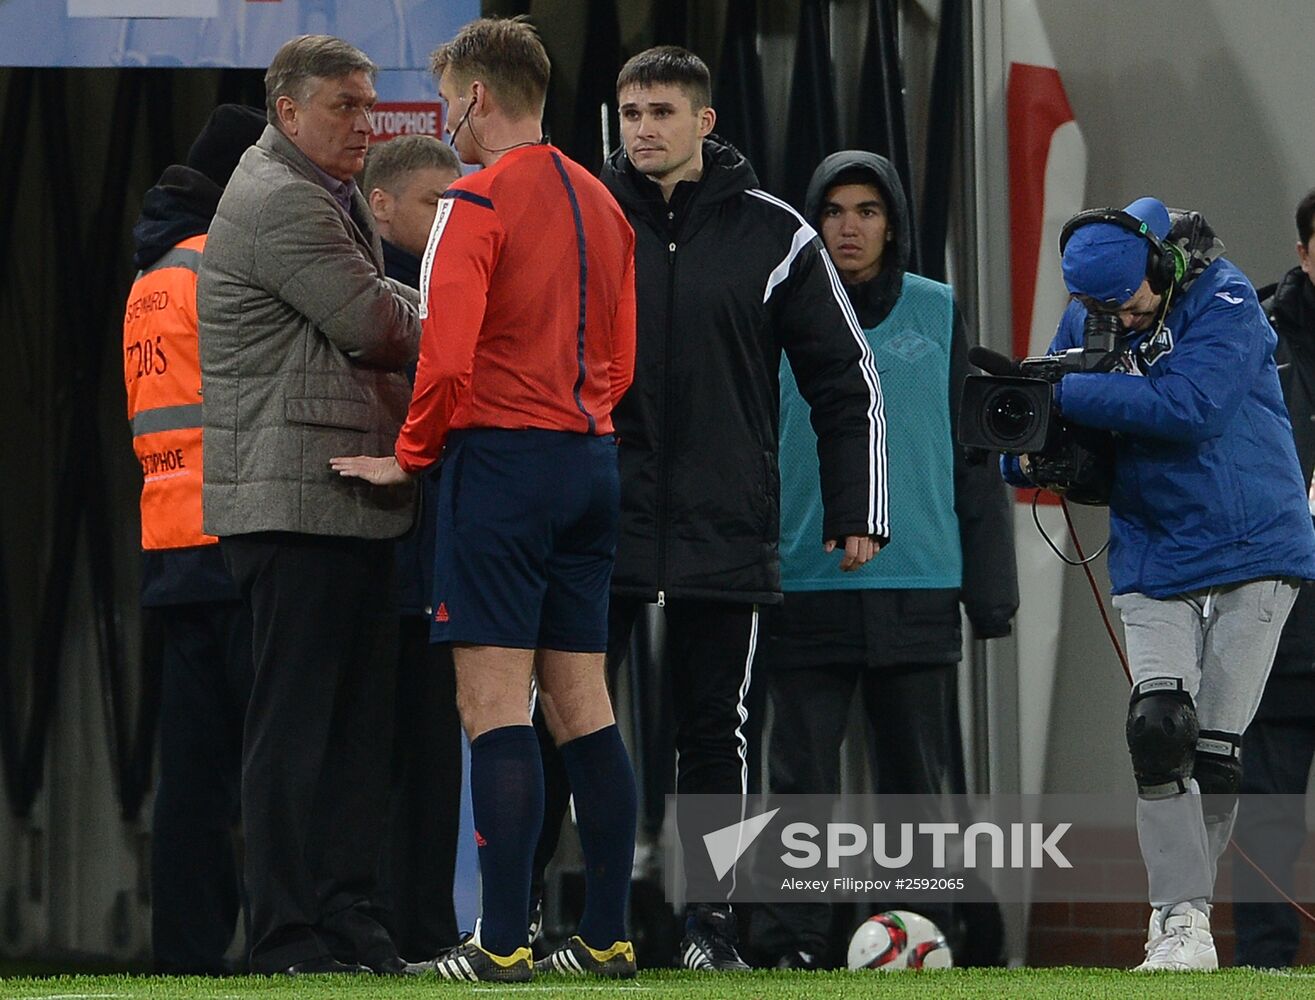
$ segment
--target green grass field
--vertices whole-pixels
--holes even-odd
[[[1108,998],[1207,1000],[1214,998],[1289,998],[1315,994],[1315,970],[1295,970],[1290,973],[1261,973],[1248,970],[1227,970],[1216,973],[1134,975],[1123,970],[1062,968],[1014,970],[955,970],[913,973],[821,973],[765,972],[723,975],[669,971],[645,973],[633,982],[617,984],[544,975],[531,984],[506,986],[440,982],[431,976],[417,980],[368,977],[245,978],[217,979],[114,976],[72,976],[0,979],[0,998],[45,998],[49,1000],[243,1000],[254,998],[273,1000],[377,1000],[496,994],[556,997],[633,997],[637,1000],[676,998],[683,1000],[822,1000],[829,998],[878,997],[882,1000],[970,1000],[974,998],[1055,998],[1059,1000],[1102,1000]]]

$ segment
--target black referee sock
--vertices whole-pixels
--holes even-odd
[[[528,944],[529,891],[532,861],[543,819],[544,783],[538,739],[532,726],[504,726],[484,733],[471,742],[470,786],[481,876],[482,895],[480,945],[493,954],[506,956]]]
[[[626,939],[626,922],[636,834],[637,793],[631,762],[616,724],[563,744],[560,748],[575,802],[578,831],[586,868],[586,896],[583,916],[577,931],[586,944],[598,950],[608,949],[614,942]]]

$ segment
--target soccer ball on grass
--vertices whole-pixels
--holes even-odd
[[[943,934],[931,920],[912,911],[894,910],[874,915],[860,925],[852,937],[848,949],[848,966],[850,970],[873,969],[886,970],[949,968],[953,965],[950,949]]]

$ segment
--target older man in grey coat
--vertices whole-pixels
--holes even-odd
[[[220,537],[221,550],[253,614],[255,681],[244,732],[242,805],[246,838],[245,875],[251,906],[252,972],[399,972],[405,969],[390,938],[371,914],[371,893],[385,814],[393,708],[397,618],[393,604],[391,540],[409,530],[416,509],[411,485],[386,488],[338,477],[328,467],[332,455],[389,452],[407,410],[410,393],[405,370],[418,354],[417,293],[385,277],[381,245],[368,207],[352,178],[364,163],[376,69],[365,54],[337,38],[304,35],[283,45],[266,72],[268,128],[242,159],[219,205],[203,256],[198,289],[205,443],[203,502],[205,531]]]

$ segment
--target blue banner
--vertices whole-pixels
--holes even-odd
[[[266,67],[282,43],[299,34],[332,34],[364,50],[382,69],[425,70],[431,50],[479,15],[479,0],[0,0],[0,65],[18,66],[143,67]]]
[[[434,79],[427,70],[382,70],[374,81],[379,100],[374,117],[376,139],[411,133],[433,134],[442,139],[442,108]],[[405,113],[419,110],[419,104],[424,104],[424,114],[437,115],[435,120]],[[393,102],[417,102],[416,107],[407,106],[398,108],[392,106]]]

